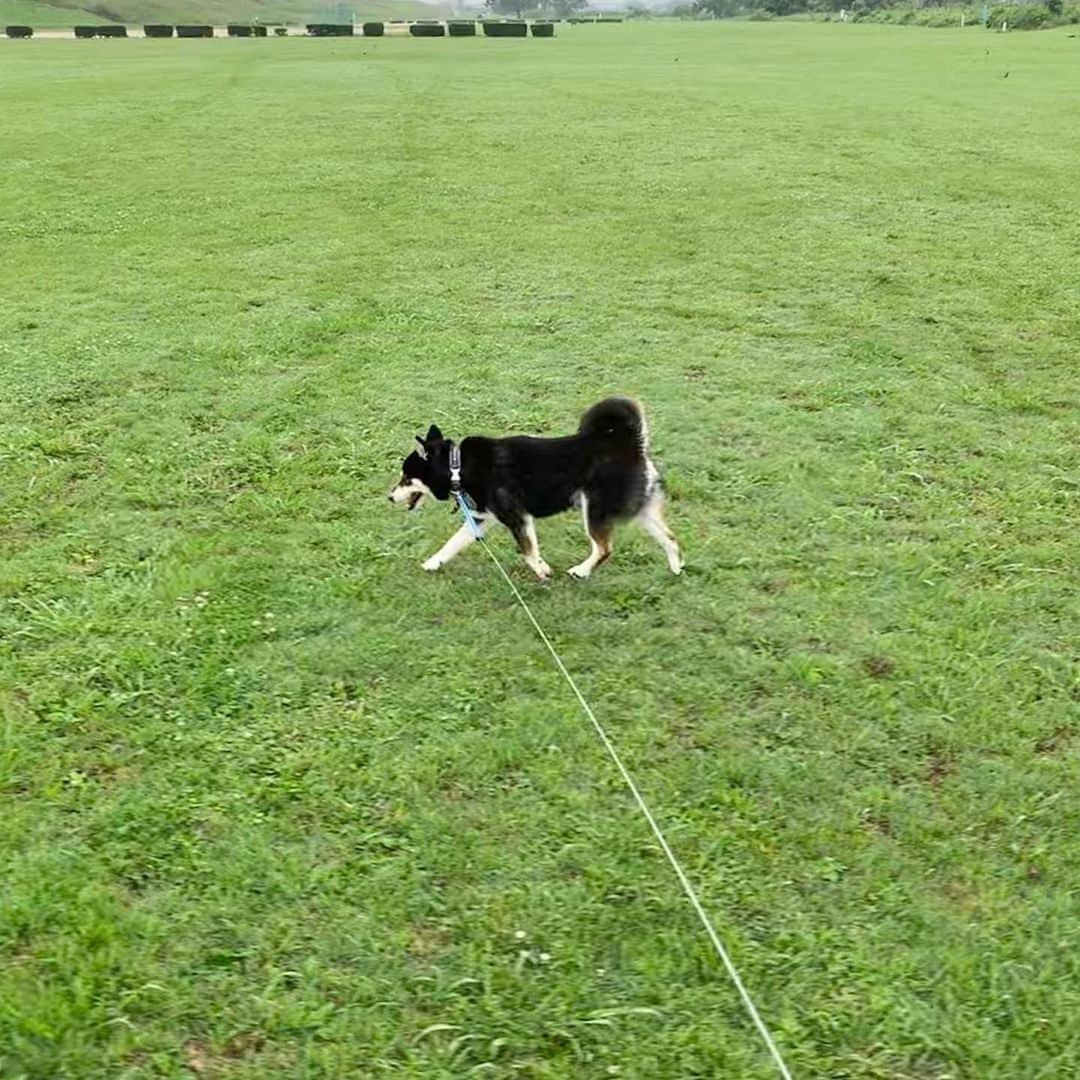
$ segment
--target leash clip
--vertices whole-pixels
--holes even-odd
[[[450,509],[452,516],[455,512],[455,503],[460,504],[462,511],[466,511],[466,505],[462,497],[461,484],[461,456],[460,449],[456,444],[452,444],[450,448],[449,466],[450,470]]]
[[[452,514],[459,508],[474,538],[479,538],[480,534],[473,512],[475,505],[468,495],[461,488],[461,457],[460,448],[455,444],[450,446],[450,490],[451,500],[450,509]]]
[[[450,448],[450,489],[452,494],[457,496],[461,489],[461,455],[459,446],[452,444]]]

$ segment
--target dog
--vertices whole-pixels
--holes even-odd
[[[494,519],[511,531],[523,560],[540,580],[546,580],[552,572],[540,555],[534,521],[579,506],[591,548],[589,555],[568,573],[584,580],[611,555],[612,528],[621,521],[634,520],[663,548],[671,573],[680,574],[684,565],[679,547],[663,518],[664,497],[659,472],[649,456],[648,429],[641,407],[631,399],[612,397],[587,409],[574,435],[551,438],[520,436],[498,438],[467,436],[460,444],[460,491],[471,503],[477,531],[482,536]],[[451,452],[455,445],[433,424],[425,437],[416,436],[416,448],[403,460],[401,478],[388,495],[391,502],[415,511],[427,495],[444,502],[451,497]],[[439,550],[422,564],[425,571],[438,571],[474,541],[473,531],[466,522]]]

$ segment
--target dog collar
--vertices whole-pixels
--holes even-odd
[[[454,443],[450,448],[450,456],[449,460],[450,472],[450,489],[452,494],[457,495],[461,489],[461,457],[460,448]]]
[[[472,520],[471,513],[476,510],[476,502],[462,489],[461,480],[461,454],[458,445],[450,445],[450,507],[451,513],[455,513],[459,508],[466,514],[468,520]]]

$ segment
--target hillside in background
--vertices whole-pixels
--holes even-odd
[[[74,23],[99,23],[109,21],[98,15],[94,15],[84,10],[67,7],[63,8],[33,0],[0,0],[0,25],[20,24],[43,28],[70,26]]]
[[[356,19],[383,18],[435,17],[447,12],[448,8],[413,0],[359,0],[354,4],[338,4],[316,0],[87,0],[85,7],[72,3],[45,3],[38,0],[0,0],[0,25],[19,23],[41,28],[69,26],[80,23],[120,22],[135,25],[151,22],[227,23],[253,21],[302,23],[306,21],[330,21],[347,20],[351,11]]]

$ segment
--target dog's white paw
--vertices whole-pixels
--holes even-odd
[[[591,567],[586,563],[582,563],[569,568],[568,574],[578,579],[583,580],[589,578],[591,574]]]
[[[440,569],[443,564],[440,561],[437,556],[432,556],[425,561],[422,565],[423,569],[428,572],[434,572]]]
[[[551,575],[551,568],[543,559],[530,564],[539,581],[545,581],[549,579]]]
[[[677,576],[682,574],[685,567],[685,561],[680,560],[675,563],[669,563],[669,567],[672,573]]]

